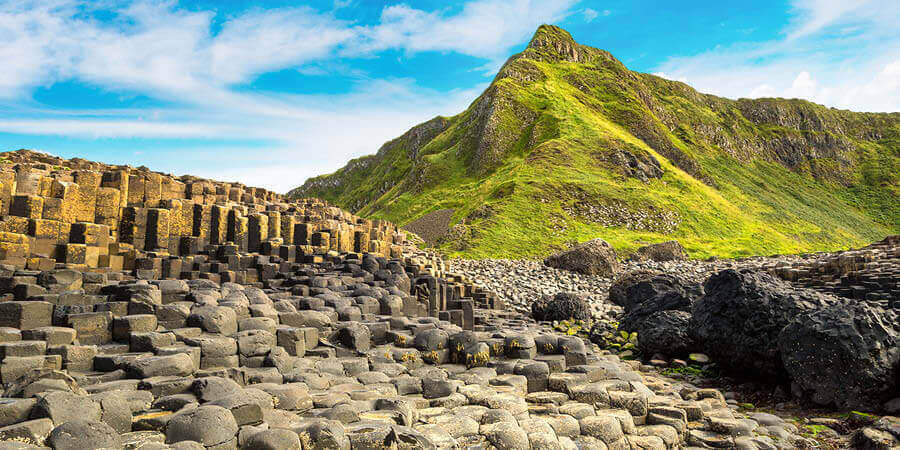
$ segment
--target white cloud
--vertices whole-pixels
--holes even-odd
[[[305,7],[253,10],[237,14],[214,26],[215,12],[182,8],[173,0],[145,0],[87,3],[74,0],[0,0],[0,60],[5,63],[0,75],[0,132],[98,139],[152,138],[230,140],[234,146],[205,151],[202,147],[164,149],[126,154],[149,166],[163,170],[234,179],[283,191],[302,183],[306,177],[335,170],[352,157],[374,152],[382,143],[403,133],[411,126],[439,114],[454,114],[463,110],[487,84],[451,92],[438,92],[421,88],[410,79],[374,80],[359,76],[349,93],[337,95],[296,95],[273,93],[249,93],[239,88],[264,72],[292,68],[310,74],[348,73],[354,70],[340,65],[340,56],[375,56],[382,50],[399,49],[407,52],[450,51],[487,59],[486,66],[496,62],[543,23],[561,19],[576,0],[553,2],[522,0],[471,0],[458,11],[424,11],[400,4],[383,8],[379,24],[363,26],[340,21],[330,13]],[[30,99],[34,88],[72,79],[127,95],[145,95],[165,105],[147,109],[51,109]],[[335,0],[334,9],[350,6],[351,0]],[[92,18],[100,8],[110,19],[102,21]]]
[[[238,180],[247,184],[266,187],[283,192],[300,184],[308,177],[333,171],[354,157],[374,152],[384,142],[400,135],[413,125],[440,114],[452,114],[463,110],[486,86],[482,84],[471,89],[440,93],[418,87],[410,80],[374,80],[361,84],[351,93],[340,95],[288,95],[277,98],[240,95],[226,97],[221,110],[200,107],[170,108],[149,112],[144,110],[40,112],[40,119],[0,119],[0,130],[16,133],[102,139],[175,138],[234,140],[238,143],[220,148],[208,147],[160,149],[147,152],[139,159],[130,157],[117,163],[144,164],[155,169],[180,174],[187,173],[219,179]],[[33,115],[34,111],[23,108],[23,115]],[[42,149],[52,153],[54,149]]]
[[[413,8],[405,4],[399,4],[386,7],[382,12],[380,25],[370,27],[360,27],[361,39],[356,45],[350,46],[350,52],[369,52],[392,48],[400,48],[409,52],[432,51],[452,51],[474,56],[489,58],[507,55],[508,49],[530,35],[540,24],[557,21],[566,16],[577,0],[559,0],[550,2],[537,0],[476,0],[464,4],[461,11],[454,15],[448,15],[441,11],[428,12]]]
[[[892,0],[863,0],[850,2],[838,0],[795,0],[793,4],[794,20],[783,31],[782,38],[762,43],[740,43],[726,47],[718,47],[697,55],[671,58],[655,69],[671,79],[687,78],[692,86],[701,91],[733,98],[744,97],[799,97],[830,106],[865,111],[900,111],[900,82],[895,72],[900,69],[900,35],[896,31],[896,24],[900,22],[900,3]]]
[[[591,22],[599,16],[599,13],[595,10],[591,8],[585,8],[582,12],[583,15],[586,22],[590,23]]]
[[[680,77],[676,77],[665,72],[656,72],[652,73],[653,75],[675,81],[683,82],[684,83],[688,83],[688,82],[687,78],[682,76]]]
[[[787,89],[786,93],[788,97],[805,98],[812,98],[816,96],[817,92],[817,83],[807,71],[802,71],[795,78],[790,88]]]

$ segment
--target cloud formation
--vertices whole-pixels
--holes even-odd
[[[861,0],[852,2],[839,0],[793,0],[792,5],[793,19],[778,39],[759,43],[741,43],[717,48],[697,55],[670,58],[655,70],[667,78],[684,81],[701,91],[733,98],[746,97],[772,97],[803,98],[829,106],[863,111],[884,112],[900,111],[900,36],[897,32],[897,25],[900,21],[900,3],[892,0]]]
[[[360,25],[336,19],[333,12],[300,7],[245,11],[217,24],[215,11],[187,9],[172,0],[140,0],[121,2],[85,2],[73,0],[0,0],[0,58],[5,66],[0,75],[0,132],[92,138],[230,139],[255,142],[254,146],[217,149],[214,153],[199,149],[188,150],[197,158],[214,157],[218,171],[232,167],[237,179],[281,190],[300,184],[306,177],[337,168],[350,158],[375,151],[380,143],[399,135],[410,126],[438,114],[459,113],[485,86],[440,93],[417,86],[412,79],[359,79],[349,93],[330,96],[252,93],[239,89],[261,74],[286,69],[326,74],[334,59],[342,56],[367,57],[386,50],[400,50],[409,54],[426,51],[450,51],[486,59],[490,65],[509,54],[510,48],[526,39],[539,24],[564,17],[574,0],[551,2],[524,0],[472,0],[455,13],[442,10],[429,12],[401,4],[385,7],[377,24]],[[70,80],[126,95],[142,95],[162,102],[162,106],[138,109],[68,110],[45,108],[30,98],[35,89]],[[267,162],[281,173],[284,159],[298,162],[291,176],[252,175]],[[157,151],[152,166],[170,170],[178,168]],[[349,0],[334,1],[334,11],[351,5]],[[190,171],[203,173],[203,166],[192,166]]]

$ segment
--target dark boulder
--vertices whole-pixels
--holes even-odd
[[[569,319],[582,320],[589,320],[592,315],[590,306],[585,297],[576,293],[566,292],[561,292],[552,297],[546,296],[532,304],[532,315],[535,320],[540,321],[571,320]]]
[[[741,272],[729,269],[713,275],[704,284],[705,295],[693,305],[692,313],[691,330],[704,352],[722,366],[748,376],[781,377],[785,375],[778,347],[778,338],[783,328],[795,317],[805,312],[838,303],[838,298],[806,289],[798,289],[765,273]]]
[[[638,346],[642,353],[649,355],[657,353],[673,356],[681,356],[696,350],[696,344],[689,330],[692,305],[702,295],[703,289],[699,284],[687,282],[668,274],[642,271],[625,275],[615,282],[615,290],[611,289],[610,298],[616,297],[615,301],[624,306],[626,314],[621,320],[618,329],[630,332],[637,332]]]
[[[649,356],[655,354],[660,354],[672,356],[683,356],[696,350],[697,346],[690,332],[691,313],[678,310],[661,310],[644,317],[639,321],[635,322],[632,327],[624,329],[633,332],[637,332],[638,347],[642,354]]]
[[[616,276],[621,270],[621,264],[613,247],[605,241],[598,238],[579,244],[571,249],[548,257],[544,260],[544,264],[551,267],[589,275],[597,275],[609,277]]]
[[[648,302],[646,310],[653,312],[661,310],[670,309],[689,311],[692,303],[703,295],[703,288],[699,283],[689,282],[663,272],[647,270],[638,270],[623,275],[615,280],[610,287],[608,297],[609,302],[623,307],[626,313],[630,313],[638,306]]]
[[[884,402],[897,393],[900,370],[900,326],[896,313],[865,304],[841,304],[798,315],[782,330],[778,338],[779,348],[785,368],[791,379],[795,392],[820,405],[833,405],[843,409],[869,409]]]
[[[703,289],[701,285],[684,281],[670,275],[659,273],[651,277],[639,280],[630,285],[622,287],[628,299],[624,303],[624,308],[626,315],[626,321],[630,318],[635,321],[659,311],[675,310],[679,311],[690,312],[694,303],[703,295]]]

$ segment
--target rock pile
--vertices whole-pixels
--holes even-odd
[[[759,422],[747,421],[717,392],[669,382],[648,367],[601,352],[581,338],[554,333],[525,316],[506,310],[504,300],[444,269],[442,261],[408,246],[392,224],[366,221],[312,199],[289,204],[273,194],[251,188],[185,178],[178,180],[140,169],[123,168],[117,176],[110,167],[19,152],[7,156],[10,178],[3,186],[15,206],[0,222],[7,228],[0,280],[0,377],[4,390],[0,406],[0,447],[9,448],[227,449],[232,448],[324,449],[415,448],[674,448],[686,445],[791,445],[805,440],[787,427],[778,441]],[[49,202],[86,220],[55,215]],[[564,301],[570,311],[583,311],[583,303]],[[51,238],[40,231],[44,225],[60,232]],[[82,211],[94,204],[93,220]],[[157,200],[155,186],[168,186]],[[114,202],[98,207],[107,194]]]
[[[683,260],[687,259],[687,252],[678,241],[673,240],[655,244],[652,244],[638,248],[632,256],[633,259],[640,260],[649,260],[658,262],[675,261]]]
[[[78,293],[82,301],[63,305],[33,299],[9,304],[50,304],[53,314],[21,320],[18,328],[4,328],[2,375],[6,387],[0,407],[0,439],[19,441],[19,447],[181,449],[275,448],[352,449],[385,448],[429,449],[480,448],[517,449],[540,448],[675,448],[687,445],[759,448],[787,447],[809,443],[792,425],[777,419],[763,421],[746,417],[718,391],[670,382],[645,365],[598,352],[578,337],[562,336],[513,313],[476,309],[471,325],[404,311],[403,275],[382,272],[392,263],[368,257],[361,261],[347,258],[327,264],[296,267],[290,288],[264,288],[203,280],[121,280],[109,283],[107,302]],[[97,325],[91,329],[71,326],[88,319]],[[102,318],[112,319],[104,329]]]
[[[495,259],[475,260],[453,259],[447,261],[447,271],[465,276],[471,282],[492,292],[512,309],[526,313],[530,312],[532,303],[546,296],[552,296],[559,292],[572,292],[585,296],[594,311],[594,315],[604,315],[611,306],[606,303],[606,294],[613,279],[606,277],[586,275],[546,266],[539,261],[525,260],[503,260]]]
[[[713,274],[728,269],[765,272],[795,285],[846,298],[872,300],[887,308],[900,308],[900,237],[893,236],[865,248],[840,252],[741,258],[737,259],[681,260],[674,256],[678,247],[665,243],[664,247],[672,249],[672,258],[659,256],[660,262],[646,255],[658,253],[652,251],[619,263],[621,267],[616,275],[606,274],[590,275],[553,268],[532,260],[449,260],[448,265],[451,270],[496,293],[498,297],[517,310],[528,311],[535,300],[562,291],[572,291],[586,296],[597,314],[601,316],[611,309],[605,303],[614,280],[620,275],[643,270],[659,271],[689,282],[701,283]],[[612,307],[611,313],[622,314],[621,310]]]
[[[790,381],[794,395],[806,398],[817,404],[847,409],[873,410],[897,396],[900,371],[900,320],[896,311],[883,309],[877,304],[845,299],[802,288],[796,288],[763,272],[729,270],[714,274],[700,287],[661,273],[639,272],[619,279],[611,290],[610,301],[624,302],[625,315],[617,329],[637,333],[638,346],[646,356],[661,354],[682,357],[694,351],[708,354],[720,367],[750,379],[774,382]]]

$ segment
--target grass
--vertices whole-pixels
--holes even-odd
[[[319,196],[370,217],[405,224],[437,209],[454,208],[454,223],[463,225],[463,238],[443,243],[440,248],[452,256],[475,258],[538,258],[575,242],[601,237],[626,254],[645,244],[677,239],[693,258],[728,257],[835,250],[861,246],[900,230],[900,114],[871,114],[834,110],[799,100],[770,99],[734,101],[700,94],[683,84],[631,72],[604,51],[581,47],[580,64],[553,57],[546,48],[531,49],[507,63],[496,82],[464,112],[451,118],[437,118],[384,145],[376,156],[364,157],[336,173],[319,179],[334,182],[334,187],[317,185],[293,194]],[[664,172],[661,178],[644,182],[626,175],[626,169],[608,159],[624,151],[642,160],[656,159]],[[591,209],[612,212],[618,222],[583,214]],[[819,146],[820,157],[810,159],[803,143]],[[568,40],[556,30],[543,30],[544,38]],[[765,118],[772,111],[789,127]],[[652,226],[654,222],[674,221],[671,227]],[[793,147],[766,149],[789,141]],[[863,139],[871,135],[881,135],[878,141]],[[782,154],[797,146],[796,154]],[[426,133],[430,139],[416,139]]]

